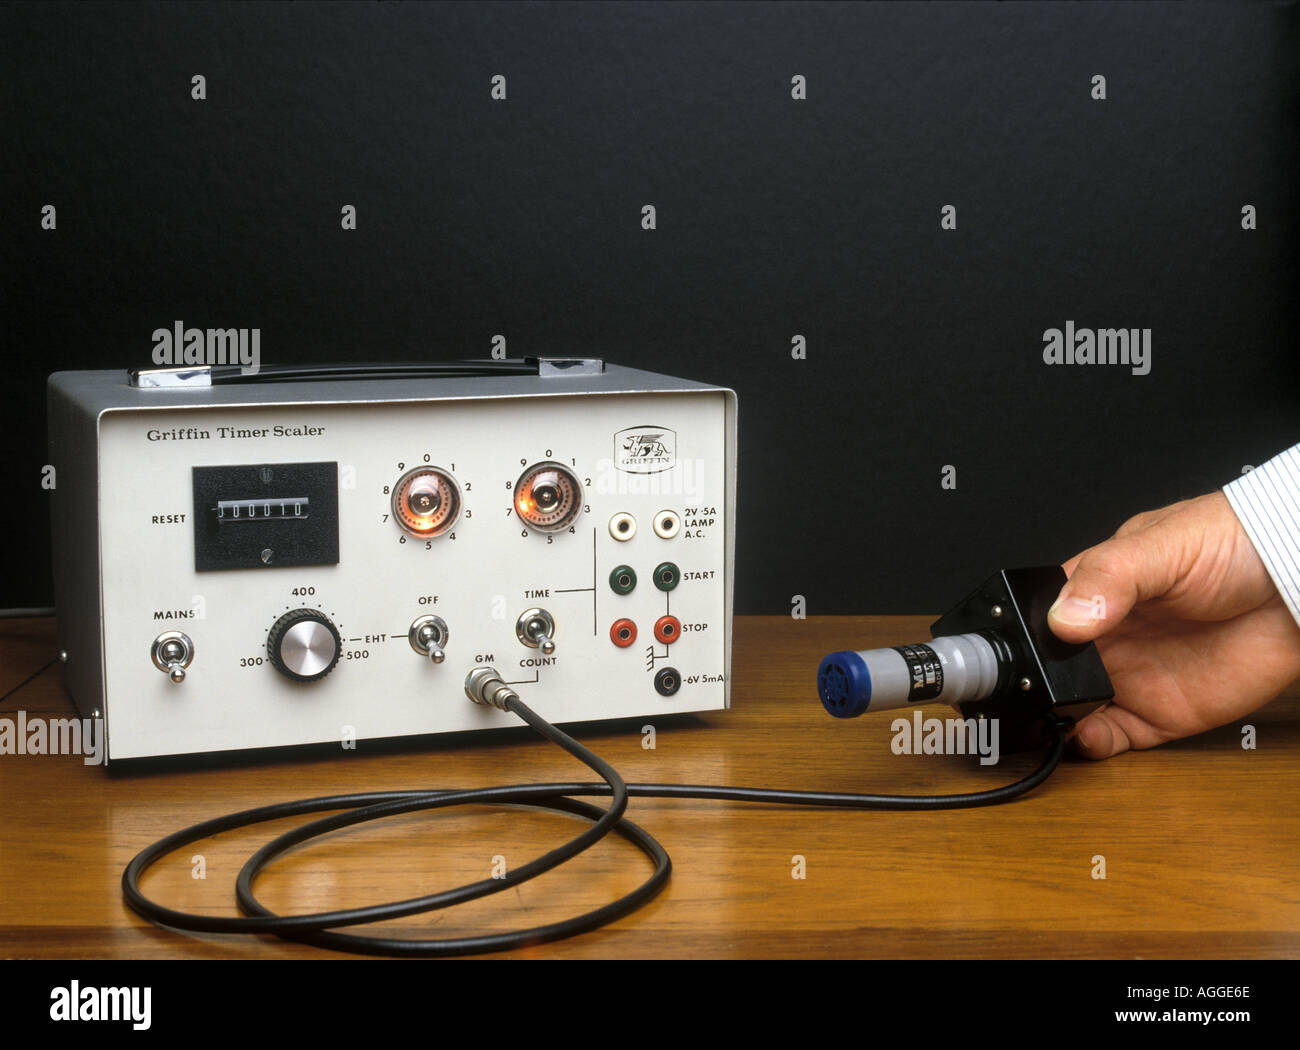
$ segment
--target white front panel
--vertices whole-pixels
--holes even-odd
[[[726,707],[728,573],[724,523],[727,477],[724,394],[696,393],[561,396],[384,404],[270,406],[107,412],[100,424],[100,501],[106,712],[110,759],[467,730],[519,723],[513,716],[470,703],[462,689],[467,672],[489,663],[541,714],[556,723]],[[338,563],[325,566],[264,566],[196,572],[192,467],[329,462],[338,464]],[[425,461],[450,470],[464,494],[461,516],[452,533],[427,542],[405,536],[393,521],[387,487]],[[287,680],[267,660],[267,632],[280,615],[301,607],[321,610],[345,639],[333,672],[313,683]],[[570,466],[583,482],[583,509],[571,530],[546,536],[524,529],[512,504],[513,487],[526,465],[547,459]],[[616,469],[616,434],[639,428],[676,435],[661,449],[675,464],[659,473],[638,474]],[[167,629],[191,636],[196,652],[184,682],[175,685],[150,659],[151,642]],[[406,632],[414,619],[427,612],[443,618],[450,629],[445,662],[437,666],[411,649]],[[553,658],[522,645],[516,636],[516,619],[527,607],[544,607],[557,621]],[[665,560],[679,566],[683,579],[670,593],[653,586],[652,571]],[[608,576],[617,565],[631,565],[639,580],[630,595],[615,594]],[[610,626],[624,616],[636,623],[637,641],[626,649],[612,644]],[[653,676],[667,666],[679,671],[683,684],[670,698],[655,692]],[[654,641],[654,623],[671,612],[683,629],[671,646]],[[652,524],[664,509],[682,516],[680,532],[669,540],[657,535]],[[625,543],[612,537],[608,523],[619,512],[633,515],[637,532]]]

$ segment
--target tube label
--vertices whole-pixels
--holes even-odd
[[[944,684],[943,667],[937,654],[929,645],[915,644],[893,647],[907,663],[911,683],[907,703],[918,703],[934,699],[942,693]]]

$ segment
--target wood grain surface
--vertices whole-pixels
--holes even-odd
[[[1251,717],[1259,747],[1244,751],[1240,725],[1098,764],[1070,758],[1046,784],[1017,802],[983,809],[930,812],[852,812],[750,804],[633,799],[628,816],[658,837],[673,857],[672,882],[649,906],[601,931],[515,953],[521,957],[1119,957],[1297,957],[1300,953],[1297,829],[1300,816],[1300,689],[1294,687]],[[0,755],[4,826],[0,834],[0,957],[341,957],[335,953],[267,938],[186,934],[154,927],[124,907],[118,880],[134,853],[168,832],[222,813],[293,798],[353,791],[481,786],[592,777],[571,758],[525,729],[379,746],[363,742],[355,753],[273,755],[233,764],[107,772],[73,757]],[[572,730],[628,779],[889,793],[948,793],[994,787],[1029,772],[1039,755],[1007,756],[994,768],[962,756],[895,755],[889,715],[841,721],[825,716],[812,687],[817,662],[826,651],[924,640],[931,617],[813,618],[741,617],[736,623],[733,706],[729,712],[583,725]],[[521,809],[473,808],[407,815],[334,834],[281,857],[256,883],[264,904],[283,912],[314,911],[416,896],[488,876],[496,856],[515,866],[557,845],[581,826],[570,817]],[[634,847],[612,836],[578,860],[517,888],[448,911],[372,926],[409,936],[455,936],[552,922],[610,901],[645,878],[650,864]],[[247,855],[291,820],[208,839],[160,863],[144,879],[145,892],[174,907],[234,915],[233,880]],[[0,621],[0,693],[9,690],[53,655],[52,620]],[[52,668],[3,703],[0,716],[68,717],[73,708]],[[654,722],[657,747],[643,748],[642,726]],[[792,878],[795,856],[805,858],[806,878]],[[1106,879],[1093,878],[1096,856],[1105,857]],[[206,878],[192,877],[201,854]]]

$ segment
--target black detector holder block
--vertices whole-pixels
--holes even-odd
[[[1053,635],[1046,614],[1068,579],[1060,565],[1000,570],[931,626],[932,637],[978,632],[1010,647],[1009,680],[985,700],[956,704],[964,717],[999,718],[1002,750],[1015,751],[1038,747],[1046,742],[1045,724],[1049,714],[1075,721],[1115,695],[1109,676],[1094,643],[1067,643]]]

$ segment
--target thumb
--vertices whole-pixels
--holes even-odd
[[[1176,583],[1179,560],[1167,541],[1171,538],[1157,524],[1142,531],[1116,537],[1086,551],[1076,559],[1068,580],[1048,612],[1049,627],[1063,641],[1080,643],[1098,638],[1117,626],[1138,602],[1157,597],[1167,592]]]

